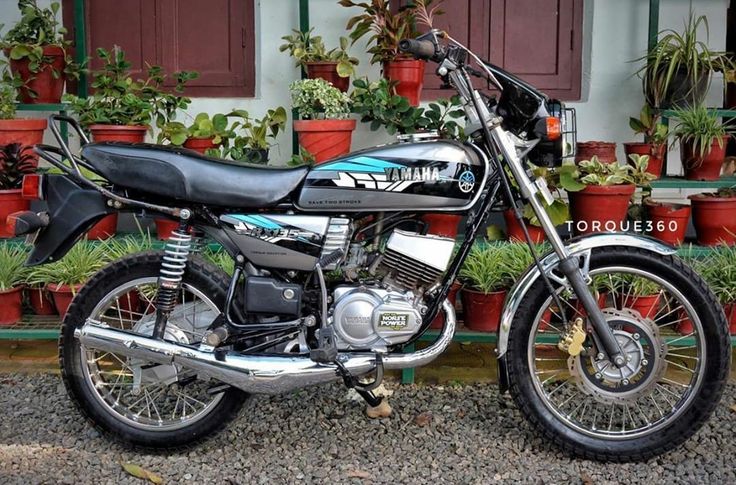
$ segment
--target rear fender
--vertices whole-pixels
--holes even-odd
[[[654,252],[663,255],[669,255],[677,252],[674,248],[650,237],[620,233],[602,233],[575,239],[566,246],[571,255],[584,256],[594,249],[607,246],[617,246],[632,247]],[[508,293],[500,322],[497,341],[497,355],[500,360],[504,359],[508,344],[509,335],[513,319],[520,306],[523,299],[529,290],[540,277],[540,272],[536,265],[531,265]],[[541,265],[546,273],[554,268],[559,262],[558,257],[553,251],[542,258]]]
[[[49,221],[48,225],[41,229],[35,240],[33,249],[26,262],[27,267],[51,262],[61,259],[84,233],[103,217],[114,212],[116,210],[106,205],[106,198],[99,192],[91,188],[84,188],[65,175],[45,175],[43,188],[48,209]]]

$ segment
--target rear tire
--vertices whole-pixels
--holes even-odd
[[[574,366],[567,379],[576,385],[561,398],[556,394],[557,401],[572,400],[570,404],[564,403],[565,409],[570,409],[577,403],[578,408],[567,416],[561,414],[557,403],[539,382],[547,377],[538,376],[551,370],[536,370],[537,360],[562,360],[554,355],[555,345],[552,341],[545,347],[538,339],[542,312],[547,308],[550,296],[542,281],[537,281],[523,299],[511,327],[506,355],[511,394],[522,412],[539,432],[569,453],[588,459],[619,462],[645,460],[678,447],[698,430],[714,411],[728,379],[731,350],[727,324],[721,306],[703,280],[677,257],[660,255],[638,249],[619,247],[609,247],[592,251],[589,270],[626,267],[648,272],[672,284],[692,306],[702,325],[702,338],[705,364],[697,375],[698,381],[680,401],[675,400],[672,410],[664,409],[661,424],[656,424],[653,419],[649,429],[645,410],[630,411],[632,431],[638,421],[643,430],[639,433],[630,431],[631,438],[626,436],[626,428],[620,436],[605,435],[605,426],[611,431],[611,424],[606,421],[596,429],[594,417],[592,429],[583,429],[582,423],[588,422],[579,415],[583,399],[594,399],[596,414],[599,402],[604,402],[606,398],[595,394],[595,379],[601,379],[600,373],[589,379],[593,390],[589,396],[584,393],[582,397],[574,395],[582,379],[574,377]],[[645,381],[641,392],[633,392],[636,406],[645,398],[647,390],[663,392],[656,387],[659,380]],[[530,348],[547,350],[554,359],[530,358]],[[661,374],[671,379],[667,369],[678,371],[671,362]],[[563,377],[556,377],[549,386],[556,386]],[[610,405],[614,407],[620,404],[617,396]],[[624,409],[622,413],[625,427],[627,417]],[[673,336],[667,343],[672,348]],[[657,323],[655,318],[654,325],[668,326]],[[682,402],[682,409],[675,407]],[[639,411],[644,417],[638,418]]]
[[[211,436],[236,417],[247,398],[247,394],[235,388],[228,388],[213,400],[209,409],[194,421],[177,428],[157,430],[140,426],[117,411],[114,405],[105,405],[85,368],[86,355],[74,333],[86,320],[107,295],[126,284],[135,280],[157,278],[163,253],[147,252],[123,258],[100,270],[80,291],[74,299],[62,324],[59,346],[61,375],[69,395],[85,417],[99,430],[111,438],[125,443],[148,448],[176,448],[195,443]],[[194,256],[189,262],[183,283],[203,294],[221,310],[224,304],[228,278],[222,271]],[[172,419],[177,418],[175,409]]]

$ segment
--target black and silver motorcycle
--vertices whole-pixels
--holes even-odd
[[[519,408],[539,431],[569,452],[589,458],[619,461],[644,459],[680,445],[704,423],[716,406],[729,373],[730,346],[724,312],[702,279],[675,256],[673,248],[634,234],[608,233],[561,241],[544,209],[543,201],[550,196],[543,182],[531,179],[528,163],[556,166],[563,160],[563,131],[574,131],[563,106],[501,69],[484,62],[439,30],[416,39],[401,41],[401,51],[438,64],[436,73],[459,94],[467,113],[469,141],[463,143],[422,135],[358,152],[312,167],[277,169],[237,165],[182,149],[142,144],[90,143],[74,119],[52,115],[52,129],[61,147],[38,145],[37,153],[65,173],[28,179],[27,190],[37,190],[49,211],[15,215],[16,234],[35,237],[29,266],[60,260],[86,230],[107,214],[126,211],[173,218],[180,223],[162,250],[124,257],[101,270],[78,292],[64,320],[60,340],[60,369],[70,396],[89,420],[113,438],[148,447],[178,447],[209,436],[235,416],[249,395],[283,393],[311,385],[341,380],[375,406],[380,401],[373,393],[385,371],[427,365],[448,347],[456,327],[455,309],[445,298],[489,212],[512,206],[523,225],[519,201],[532,205],[553,250],[538,257],[509,293],[498,333],[497,356],[502,391],[509,390]],[[422,213],[464,214],[464,237],[457,248],[454,240],[426,233]],[[196,254],[203,237],[219,242],[235,261],[231,277]],[[445,324],[434,344],[413,352],[402,352],[427,330],[440,310]],[[69,122],[84,142],[75,156],[59,135],[59,122]],[[634,281],[650,286],[657,302],[646,311],[634,304]],[[497,102],[472,86],[471,75],[500,92]],[[107,183],[86,179],[89,172]]]

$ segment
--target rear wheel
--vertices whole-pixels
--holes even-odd
[[[113,327],[144,335],[151,335],[155,318],[154,298],[161,261],[161,253],[143,253],[119,260],[100,271],[81,290],[70,307],[62,327],[59,353],[63,379],[70,396],[84,414],[95,426],[115,439],[147,447],[179,447],[210,436],[236,415],[246,398],[247,394],[235,389],[215,389],[217,383],[205,380],[177,365],[157,365],[113,353],[83,348],[73,333],[90,318]],[[165,340],[193,345],[201,340],[205,331],[219,314],[224,302],[228,279],[220,270],[194,257],[188,264],[176,306],[167,324]]]
[[[591,289],[598,293],[600,306],[627,358],[627,365],[620,369],[609,362],[588,332],[582,354],[572,356],[556,347],[563,333],[562,312],[571,323],[579,318],[585,323],[585,312],[572,293],[560,290],[558,294],[563,308],[557,308],[541,280],[526,294],[510,330],[507,358],[511,392],[519,408],[541,432],[568,451],[583,457],[614,461],[642,460],[676,447],[696,432],[713,411],[726,383],[730,361],[730,345],[725,317],[720,306],[701,278],[676,257],[659,255],[630,248],[601,248],[590,254]]]

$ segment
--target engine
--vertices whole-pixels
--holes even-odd
[[[332,321],[337,337],[337,347],[342,350],[370,349],[376,351],[385,350],[387,346],[403,343],[408,340],[419,330],[426,307],[423,298],[425,291],[439,282],[449,263],[454,246],[453,239],[398,230],[394,230],[388,239],[385,249],[372,266],[371,273],[381,276],[380,284],[369,287],[358,285],[345,285],[337,287],[333,292]]]

